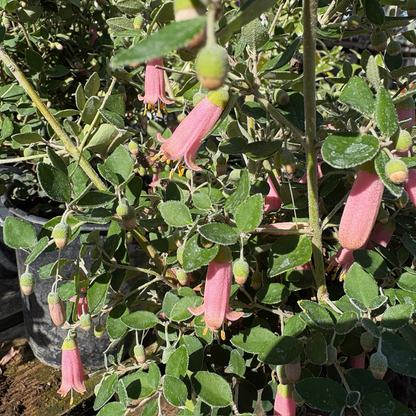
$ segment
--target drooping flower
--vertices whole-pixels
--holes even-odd
[[[77,317],[79,318],[82,314],[84,312],[88,312],[88,301],[87,296],[80,296],[78,301],[77,308]],[[75,302],[77,296],[74,296],[70,298],[71,303],[72,302]],[[80,291],[86,291],[86,288],[84,287],[80,289],[82,290]]]
[[[291,384],[283,385],[285,384],[279,384],[275,399],[273,416],[296,416],[296,406],[295,402],[292,397],[293,385]]]
[[[370,235],[369,241],[366,246],[367,249],[375,250],[375,249],[372,243],[373,242],[382,246],[387,247],[394,232],[395,228],[395,223],[393,220],[389,220],[386,224],[379,223],[373,230]]]
[[[198,149],[202,140],[208,133],[216,123],[227,104],[229,97],[228,92],[224,89],[218,89],[209,93],[185,118],[179,125],[169,139],[166,140],[158,133],[158,140],[163,143],[161,150],[166,158],[173,160],[184,157],[186,165],[191,169],[197,171],[202,169],[195,164]]]
[[[364,169],[360,169],[358,173],[345,206],[342,216],[339,229],[339,241],[344,248],[353,250],[361,248],[367,241],[376,220],[382,197],[384,186],[377,174],[368,171]]]
[[[154,110],[156,103],[158,106],[158,115],[161,115],[161,110],[165,111],[165,105],[175,102],[167,99],[165,92],[165,86],[164,71],[155,67],[157,66],[163,66],[163,62],[162,58],[157,58],[146,62],[145,81],[145,96],[138,95],[138,99],[144,102],[145,106],[144,113],[148,110]]]
[[[272,181],[269,176],[267,180],[268,183],[270,188],[268,195],[265,198],[265,202],[263,208],[263,212],[266,213],[270,211],[276,210],[280,208],[282,204],[282,201],[274,186]],[[278,178],[276,178],[278,182],[279,182]]]
[[[62,381],[60,389],[58,390],[58,394],[65,395],[72,389],[80,393],[86,392],[84,381],[88,379],[88,376],[84,376],[83,371],[80,354],[77,342],[70,334],[65,339],[62,346],[62,364],[61,368],[62,374]],[[72,402],[72,396],[71,398],[71,404]]]
[[[209,263],[205,285],[204,296],[204,303],[198,307],[189,307],[188,310],[195,316],[205,313],[205,326],[215,332],[223,327],[225,317],[230,321],[237,321],[243,314],[243,312],[232,311],[229,305],[229,301],[232,279],[232,261],[230,249],[225,246],[221,246],[220,250],[217,256]]]
[[[351,356],[350,359],[351,366],[354,368],[358,368],[363,369],[365,368],[365,357],[364,352],[362,355],[358,356]]]
[[[353,254],[354,250],[347,249],[341,246],[337,253],[328,259],[329,265],[328,269],[332,269],[334,267],[341,270],[339,277],[340,281],[344,279],[346,274],[351,266],[354,262]]]

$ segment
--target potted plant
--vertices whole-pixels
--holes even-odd
[[[61,206],[62,212],[55,214],[37,231],[25,220],[15,217],[6,218],[4,229],[5,243],[27,253],[21,285],[24,292],[36,291],[30,273],[50,281],[49,309],[62,331],[62,394],[85,391],[81,347],[90,340],[79,338],[84,329],[95,327],[95,335],[109,334],[109,346],[102,350],[104,369],[93,406],[99,415],[124,415],[134,408],[147,415],[160,414],[162,396],[183,415],[270,413],[295,416],[297,407],[309,407],[323,413],[342,414],[348,409],[359,414],[412,414],[410,396],[400,396],[396,387],[403,377],[416,377],[414,323],[415,188],[413,67],[403,65],[400,42],[414,42],[414,31],[403,29],[413,20],[413,2],[390,5],[388,14],[378,0],[350,4],[309,1],[302,4],[259,0],[231,2],[183,0],[142,3],[128,0],[110,4],[101,1],[93,12],[90,37],[106,48],[96,50],[94,71],[87,79],[72,86],[73,95],[45,104],[27,77],[31,75],[21,64],[19,54],[12,59],[6,47],[0,47],[0,54],[8,79],[18,81],[23,102],[27,95],[36,108],[23,125],[4,138],[5,153],[19,152],[18,162],[30,163],[33,187]],[[148,264],[135,265],[128,249],[130,238],[136,241]],[[93,228],[81,235],[79,248],[67,255],[64,250],[74,244],[85,223]],[[365,50],[349,41],[356,36],[364,36],[372,45]],[[29,269],[46,252],[53,257],[45,267]],[[154,175],[147,189],[143,188],[144,173]],[[17,143],[35,153],[22,157]],[[347,56],[344,45],[355,51],[356,61]],[[108,227],[103,238],[94,223]],[[131,287],[121,285],[139,276]],[[65,271],[66,264],[74,265],[73,273]],[[127,349],[131,360],[122,361]]]

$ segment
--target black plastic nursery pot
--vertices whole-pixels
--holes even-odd
[[[29,264],[29,272],[35,275],[35,291],[28,296],[21,293],[25,328],[29,345],[38,359],[44,363],[59,369],[61,365],[61,348],[63,341],[67,334],[67,330],[60,327],[55,326],[51,319],[47,299],[52,287],[53,279],[41,279],[38,272],[41,267],[57,260],[57,251],[44,252],[34,261]],[[89,370],[96,370],[104,367],[104,358],[103,353],[111,343],[106,331],[101,338],[95,337],[92,329],[88,332],[78,327],[77,332],[77,339],[83,366]],[[17,208],[10,208],[10,215],[19,218],[28,222],[39,232],[43,226],[48,220],[27,213]],[[81,247],[80,236],[79,236],[61,251],[61,258],[68,259],[76,259]],[[19,276],[27,270],[24,263],[28,253],[20,249],[16,253],[18,272]],[[82,226],[81,233],[87,233],[99,229],[104,237],[108,228],[103,225],[89,224]],[[131,262],[138,266],[143,264],[146,260],[144,253],[135,251]],[[98,317],[93,317],[94,327],[98,322]],[[73,270],[65,268],[65,272],[70,274]],[[105,316],[100,320],[105,325]],[[88,268],[88,259],[84,258]],[[135,282],[129,281],[129,287]]]

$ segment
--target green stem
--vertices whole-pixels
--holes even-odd
[[[88,162],[84,157],[80,157],[80,153],[69,137],[56,120],[36,92],[23,73],[7,53],[3,47],[0,47],[0,58],[14,76],[19,83],[25,90],[28,95],[60,139],[63,143],[67,151],[75,160],[79,160],[79,165],[99,190],[106,190],[106,186]]]
[[[317,15],[318,0],[303,1],[304,51],[304,83],[305,115],[305,126],[306,138],[305,142],[307,183],[309,206],[309,220],[312,233],[312,242],[314,265],[314,277],[318,294],[318,302],[323,304],[328,296],[325,278],[324,263],[322,253],[322,232],[319,214],[318,179],[317,158],[315,146],[317,142],[316,131],[316,76],[315,71],[316,65],[316,37]]]
[[[138,232],[136,228],[135,230],[131,231],[132,236],[133,236],[142,248],[149,256],[153,261],[155,265],[157,270],[159,273],[163,273],[164,269],[164,264],[148,240],[139,232]]]

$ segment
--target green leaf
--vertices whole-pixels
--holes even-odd
[[[373,114],[375,107],[375,102],[372,91],[365,81],[361,77],[355,76],[349,80],[347,84],[344,88],[339,98],[340,102],[348,105],[354,109],[365,115],[370,116]]]
[[[391,194],[398,198],[402,195],[403,191],[403,184],[398,185],[393,183],[388,177],[385,171],[385,166],[390,159],[388,155],[384,151],[380,151],[376,157],[374,161],[374,166],[377,173],[380,179]]]
[[[360,404],[363,414],[370,416],[390,415],[394,416],[396,415],[395,410],[396,406],[395,404],[395,400],[389,395],[384,394],[380,392],[376,392],[365,396]],[[406,413],[399,412],[397,415],[405,416]],[[406,411],[410,411],[407,408]],[[414,414],[412,411],[410,414]]]
[[[380,91],[378,92],[376,97],[375,114],[375,119],[378,127],[384,136],[390,136],[395,133],[399,126],[398,118],[395,106],[389,92],[383,87],[380,87]]]
[[[127,325],[122,321],[123,317],[128,316],[129,312],[128,308],[124,304],[119,304],[112,309],[108,315],[106,321],[106,326],[107,332],[110,338],[115,339],[122,337],[125,333],[127,329]]]
[[[198,269],[203,266],[208,264],[212,260],[214,259],[217,254],[219,249],[219,245],[214,245],[209,248],[204,248],[199,240],[199,235],[195,233],[190,239],[186,241],[184,250],[183,255],[183,267],[186,272],[191,272]]]
[[[297,302],[303,311],[318,327],[326,330],[330,330],[334,328],[334,323],[331,316],[326,308],[314,302],[307,300],[302,300]]]
[[[213,407],[227,407],[232,401],[232,394],[230,386],[224,379],[224,378],[216,374],[204,371],[200,371],[193,375],[191,379],[195,392],[202,401]]]
[[[228,140],[223,142],[219,145],[219,149],[222,153],[231,154],[240,154],[247,143],[246,139],[242,137],[233,137]]]
[[[355,250],[353,254],[355,261],[367,272],[375,278],[381,279],[385,279],[388,274],[388,270],[387,265],[384,260],[379,253],[371,250]]]
[[[48,147],[47,148],[47,154],[53,166],[58,169],[66,175],[68,175],[68,171],[67,167],[65,163],[62,159],[52,148]]]
[[[41,71],[43,67],[44,63],[44,60],[40,54],[35,51],[31,49],[26,49],[26,60],[29,66],[37,72]]]
[[[44,192],[53,200],[60,202],[69,202],[71,198],[71,188],[69,180],[67,176],[59,169],[55,167],[42,162],[37,164],[37,173],[39,182]]]
[[[181,380],[176,377],[169,375],[165,375],[163,379],[163,393],[167,401],[173,406],[184,406],[186,402],[188,393],[186,385]]]
[[[381,392],[388,395],[392,395],[386,383],[382,380],[375,379],[371,372],[366,369],[357,369],[353,368],[348,370],[344,373],[348,384],[351,390],[360,391],[363,397],[374,392]]]
[[[248,0],[240,7],[237,13],[227,22],[226,26],[219,29],[216,34],[217,38],[229,37],[235,32],[239,30],[244,26],[261,15],[263,13],[273,6],[278,0]]]
[[[241,173],[241,176],[238,182],[236,190],[233,192],[227,200],[224,207],[228,211],[233,212],[238,209],[240,205],[248,199],[250,191],[250,184],[249,175],[247,170],[243,170]]]
[[[143,10],[144,6],[142,2],[139,0],[125,0],[117,2],[116,7],[122,12],[128,14],[135,15]]]
[[[107,110],[101,109],[99,111],[102,116],[104,122],[111,124],[115,127],[119,129],[123,129],[125,126],[125,124],[123,119],[124,118],[119,115],[113,112]]]
[[[166,374],[176,377],[185,376],[188,366],[189,359],[187,350],[185,346],[181,346],[175,350],[169,358],[166,367]]]
[[[89,311],[91,315],[95,315],[99,313],[104,305],[106,301],[107,293],[109,285],[111,278],[111,273],[104,273],[96,278],[87,292]]]
[[[292,362],[299,357],[301,353],[303,348],[302,343],[299,339],[287,336],[276,336],[274,340],[263,346],[258,356],[259,361],[272,365],[279,365],[288,364]]]
[[[281,148],[282,142],[281,140],[272,140],[274,141],[260,142],[253,142],[246,145],[241,149],[240,147],[240,152],[244,154],[249,158],[255,161],[260,161],[266,159],[271,156]]]
[[[285,285],[278,283],[271,283],[263,286],[259,289],[256,295],[257,300],[262,303],[269,304],[275,304],[280,303],[289,297],[290,292]]]
[[[22,133],[14,134],[11,138],[21,145],[29,145],[27,144],[37,143],[42,141],[42,138],[40,134],[35,132],[30,132],[26,133]]]
[[[87,98],[97,95],[100,85],[100,78],[97,72],[93,72],[92,74],[87,81],[84,86],[84,91]]]
[[[36,236],[36,232],[33,226],[27,222],[23,220],[13,217],[6,217],[3,228],[3,236],[5,244],[14,249],[27,248],[34,246],[37,242]]]
[[[127,411],[126,407],[121,403],[117,402],[112,402],[108,403],[102,408],[101,409],[97,415],[98,416],[122,416],[126,415]]]
[[[384,328],[396,330],[401,328],[409,324],[409,322],[412,318],[413,306],[409,304],[399,304],[401,305],[396,305],[389,308],[383,313],[381,323]]]
[[[288,319],[285,323],[282,335],[294,337],[296,337],[301,334],[306,327],[306,326],[305,322],[301,319],[300,314],[296,314],[298,315],[294,315]]]
[[[302,380],[296,383],[295,388],[296,391],[305,402],[310,406],[317,409],[330,412],[344,407],[347,394],[345,390],[336,382],[327,378],[314,377]]]
[[[25,265],[27,265],[34,261],[48,246],[49,240],[48,236],[44,236],[37,242],[31,251],[31,252],[25,260]]]
[[[391,369],[399,374],[406,375],[412,377],[416,377],[416,351],[406,340],[399,336],[389,332],[384,332],[382,336],[382,353],[388,358],[388,364]]]
[[[84,89],[82,85],[80,84],[77,88],[75,94],[75,99],[76,107],[79,109],[77,110],[83,111],[85,107],[86,101],[86,99]]]
[[[101,385],[99,389],[93,406],[94,410],[100,409],[104,404],[108,402],[113,395],[115,390],[115,386],[118,380],[118,374],[111,374],[105,378]]]
[[[201,226],[198,230],[199,234],[209,241],[219,244],[224,245],[231,245],[236,243],[238,239],[239,234],[238,230],[227,225],[222,223],[210,223]]]
[[[379,150],[379,142],[377,138],[371,135],[361,135],[360,133],[350,132],[340,132],[326,138],[322,147],[322,158],[330,165],[339,169],[343,169],[358,166],[369,160],[373,159]]]
[[[105,161],[104,165],[117,175],[119,180],[118,184],[125,182],[131,174],[133,169],[133,162],[129,153],[124,146],[119,146]]]
[[[228,367],[230,372],[240,377],[243,377],[246,369],[245,362],[245,361],[241,354],[236,350],[232,350],[231,352],[230,359]]]
[[[162,204],[158,207],[163,218],[168,225],[176,227],[184,227],[192,224],[192,218],[189,209],[186,205],[179,201],[168,201]]]
[[[26,5],[23,9],[23,7],[18,9],[17,14],[21,23],[35,24],[41,16],[43,11],[43,7],[39,6],[32,6]]]
[[[122,51],[115,56],[114,65],[119,66],[142,63],[143,62],[166,55],[170,52],[183,46],[203,29],[206,21],[205,17],[201,17],[194,19],[171,23],[149,36],[139,43],[126,50]]]
[[[242,349],[244,351],[253,354],[257,354],[263,349],[265,345],[271,342],[275,341],[276,337],[271,331],[265,328],[259,327],[255,327],[241,331],[238,335],[233,336],[231,340],[231,344],[238,348]]]
[[[185,296],[178,301],[173,307],[170,313],[169,318],[174,321],[179,322],[188,319],[193,316],[188,309],[188,307],[195,307],[199,306],[203,303],[203,299],[201,297],[191,296]]]
[[[106,20],[106,22],[112,31],[116,33],[121,31],[134,29],[134,25],[132,20],[124,17],[114,17],[116,18],[111,18]]]
[[[365,8],[365,11],[367,19],[372,23],[376,25],[381,25],[384,23],[385,17],[383,8],[380,4],[379,0],[366,0],[364,4]]]
[[[286,49],[282,54],[277,56],[269,61],[265,63],[261,69],[261,72],[268,71],[273,71],[282,67],[289,63],[294,54],[297,50],[300,42],[300,38],[298,36]]]
[[[80,200],[77,205],[82,206],[86,206],[92,208],[98,208],[104,206],[106,206],[109,202],[113,201],[116,197],[112,192],[102,191],[90,191],[84,195]]]
[[[1,127],[1,139],[5,139],[9,137],[13,134],[14,129],[13,122],[7,117],[5,117],[2,122]]]
[[[91,139],[88,143],[86,147],[87,148],[93,151],[101,154],[105,154],[111,144],[121,133],[111,124],[103,123],[99,127]]]
[[[91,124],[101,105],[101,99],[95,96],[91,96],[87,101],[82,111],[81,119],[87,124]]]
[[[337,334],[344,335],[352,331],[355,327],[358,321],[358,317],[356,312],[351,311],[347,311],[349,312],[344,312],[338,319],[335,326],[335,331]]]
[[[328,359],[327,352],[327,345],[325,337],[321,332],[316,332],[307,340],[306,347],[306,353],[311,363],[318,365],[322,365],[326,363]]]
[[[212,205],[209,196],[202,192],[194,192],[192,196],[193,203],[195,207],[201,210],[205,210],[207,211],[212,209]]]
[[[137,311],[121,318],[122,322],[131,328],[138,330],[143,330],[151,328],[155,326],[159,321],[155,314],[151,312],[147,311]]]
[[[306,236],[292,235],[279,237],[271,247],[269,258],[269,276],[273,277],[277,275],[293,269],[306,263],[310,260],[312,253],[312,246],[310,241]]]
[[[155,416],[156,412],[158,408],[158,402],[157,400],[153,400],[146,404],[146,405],[143,410],[142,416]]]
[[[416,292],[416,275],[412,273],[407,272],[402,274],[397,282],[397,284],[401,289],[412,292]]]
[[[254,230],[260,223],[262,219],[263,215],[263,210],[264,198],[262,194],[257,194],[252,196],[242,203],[239,207],[235,212],[235,220],[238,228],[244,232],[248,232]]]
[[[356,299],[368,308],[374,298],[378,296],[378,287],[373,277],[366,272],[355,262],[350,268],[347,273],[344,282],[344,290],[347,295],[350,299]]]
[[[188,351],[189,361],[188,367],[189,371],[194,372],[201,370],[204,358],[204,350],[203,346],[201,342],[198,338],[192,335],[183,335],[180,340],[180,345],[184,345]]]

